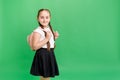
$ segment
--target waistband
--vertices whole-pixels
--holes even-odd
[[[47,48],[41,48],[36,51],[43,50],[47,50]],[[50,51],[53,51],[54,49],[55,48],[50,48]]]

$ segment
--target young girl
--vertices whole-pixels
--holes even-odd
[[[30,72],[31,74],[36,76],[40,76],[40,79],[43,80],[50,80],[50,77],[53,77],[60,74],[59,73],[58,67],[54,53],[54,46],[55,48],[54,42],[55,44],[55,39],[57,39],[59,35],[58,32],[54,32],[52,29],[52,25],[51,27],[50,22],[51,15],[49,10],[47,9],[40,9],[38,12],[37,18],[39,25],[40,26],[36,28],[31,35],[28,36],[28,41],[33,51],[34,50],[36,51],[33,61]]]

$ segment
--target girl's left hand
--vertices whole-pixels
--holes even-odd
[[[54,34],[55,35],[55,39],[56,39],[60,36],[59,35],[58,31],[55,31]]]

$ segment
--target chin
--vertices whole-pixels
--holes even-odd
[[[43,25],[43,27],[46,27],[46,25]]]
[[[48,26],[48,24],[46,25],[47,24],[43,25],[44,27]]]

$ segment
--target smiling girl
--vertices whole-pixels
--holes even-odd
[[[28,38],[28,41],[33,51],[34,50],[36,51],[33,61],[30,72],[31,74],[36,76],[40,76],[40,79],[43,80],[50,80],[50,77],[55,77],[53,76],[59,75],[59,72],[57,63],[54,52],[55,43],[55,39],[57,39],[59,35],[58,32],[54,32],[50,23],[51,15],[49,10],[47,9],[40,9],[38,12],[37,17],[38,23],[39,25]]]

